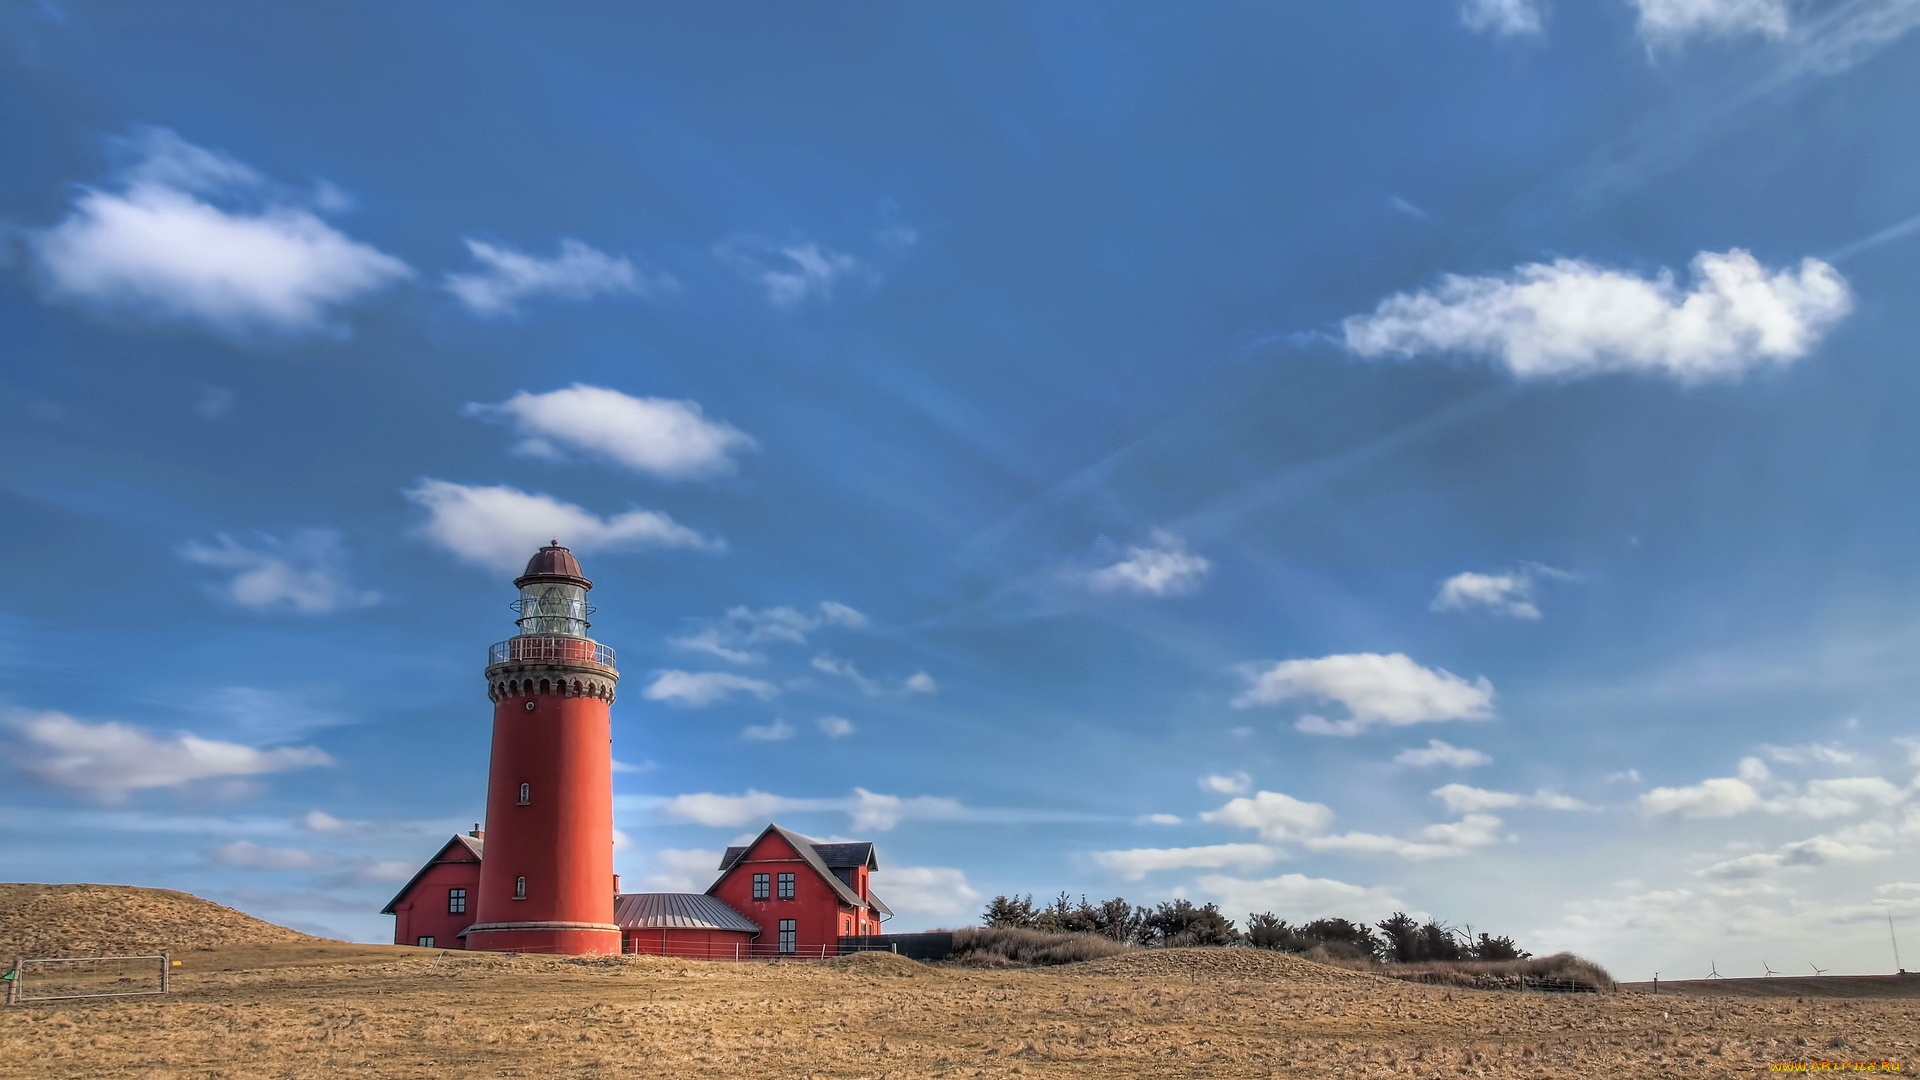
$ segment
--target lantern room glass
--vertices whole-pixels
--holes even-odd
[[[586,590],[578,585],[549,582],[531,582],[521,588],[521,598],[512,605],[520,617],[516,620],[521,636],[554,635],[585,637],[591,624],[586,618],[595,610],[586,600]]]

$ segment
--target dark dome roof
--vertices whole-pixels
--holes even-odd
[[[584,575],[578,561],[568,548],[561,546],[556,539],[536,552],[530,560],[522,576],[514,581],[517,588],[535,581],[554,581],[574,584],[590,589],[592,584]]]

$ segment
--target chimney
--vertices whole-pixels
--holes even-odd
[[[620,875],[616,873],[613,877],[614,891],[616,898],[621,894],[620,885]]]
[[[481,827],[480,823],[475,823],[468,835],[475,839],[484,839],[484,831]]]

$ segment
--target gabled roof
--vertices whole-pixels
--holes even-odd
[[[814,848],[826,866],[833,868],[866,866],[869,870],[878,870],[874,846],[871,842],[817,843]]]
[[[380,914],[394,914],[394,907],[413,890],[423,876],[434,866],[453,861],[444,857],[457,844],[461,845],[478,861],[483,857],[484,839],[466,834],[456,834],[426,863],[413,876],[381,911]]]
[[[655,929],[668,928],[713,929],[761,933],[760,927],[715,897],[693,893],[636,893],[616,896],[615,921],[622,929]]]
[[[891,916],[893,913],[889,907],[875,894],[869,890],[869,902],[872,909],[878,914],[882,916]]]
[[[825,880],[844,903],[857,908],[870,906],[853,889],[835,875],[823,859],[819,848],[844,848],[865,846],[870,849],[872,844],[821,844],[810,838],[771,823],[753,842],[745,846],[729,847],[723,855],[721,863],[721,878],[739,862],[751,848],[763,841],[769,833],[777,834],[795,850],[803,860]]]

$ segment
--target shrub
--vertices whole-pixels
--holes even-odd
[[[952,961],[975,966],[1056,965],[1098,959],[1128,951],[1128,946],[1101,935],[1086,933],[1055,933],[1016,927],[964,928],[954,931]]]

